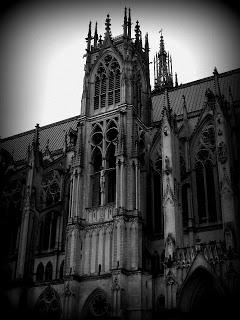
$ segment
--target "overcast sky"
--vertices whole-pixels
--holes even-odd
[[[215,65],[220,73],[240,67],[239,60],[239,36],[240,32],[239,15],[235,8],[227,2],[218,0],[198,1],[179,0],[117,1],[71,1],[19,1],[2,9],[0,20],[0,45],[1,49],[0,70],[0,93],[1,109],[0,136],[2,138],[28,130],[33,129],[38,122],[41,126],[80,114],[81,99],[84,71],[86,39],[89,21],[98,22],[98,30],[103,36],[104,32],[106,14],[110,14],[112,24],[111,28],[113,36],[122,35],[123,14],[125,6],[130,7],[132,11],[132,35],[133,37],[135,24],[138,19],[143,36],[148,32],[150,48],[150,61],[154,60],[153,56],[159,48],[159,30],[162,29],[165,42],[165,48],[171,53],[173,62],[173,73],[177,72],[179,83],[185,83],[206,77],[211,76]],[[153,85],[153,64],[150,67],[152,87]]]

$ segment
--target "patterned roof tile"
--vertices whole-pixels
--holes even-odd
[[[208,88],[214,92],[214,77],[212,76],[207,78],[206,78],[185,84],[173,89],[169,90],[169,95],[170,105],[173,111],[178,115],[182,115],[182,95],[185,95],[185,98],[188,112],[199,110],[203,107],[205,99],[205,93]],[[233,98],[236,102],[240,100],[240,69],[236,69],[225,73],[219,74],[219,83],[221,92],[227,100],[229,96],[229,86],[231,87]],[[153,116],[153,122],[159,121],[161,118],[161,113],[163,108],[164,102],[164,95],[162,92],[161,94],[152,96]]]
[[[61,121],[48,125],[39,128],[39,134],[40,150],[44,151],[47,144],[49,138],[49,149],[51,152],[63,148],[65,133],[71,128],[76,129],[77,124],[78,116],[77,116]],[[28,145],[32,143],[34,135],[34,129],[26,132],[6,138],[7,139],[2,139],[1,143],[1,147],[9,152],[13,157],[15,161],[22,160],[26,158]]]

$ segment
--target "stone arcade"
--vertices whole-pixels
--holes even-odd
[[[93,35],[90,22],[87,38],[85,73],[80,115],[33,130],[1,140],[1,238],[3,262],[1,266],[1,300],[4,310],[14,315],[22,312],[25,316],[54,319],[149,319],[175,317],[171,312],[205,312],[205,316],[212,313],[228,311],[236,307],[236,298],[239,291],[239,264],[240,120],[240,69],[219,74],[215,67],[213,76],[178,86],[177,77],[173,82],[172,59],[165,49],[163,35],[160,35],[160,49],[154,58],[154,90],[150,87],[148,34],[143,41],[138,20],[135,27],[133,36],[130,10],[124,9],[123,35],[112,37],[110,17],[106,18],[104,36],[98,35],[97,24]]]

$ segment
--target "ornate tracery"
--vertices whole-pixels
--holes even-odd
[[[53,205],[60,201],[61,195],[61,191],[60,187],[61,183],[61,178],[59,172],[56,170],[50,170],[44,177],[42,181],[42,189],[40,199],[41,197],[41,207],[45,207]]]
[[[120,66],[116,58],[110,55],[106,55],[102,62],[99,65],[95,76],[94,97],[94,110],[119,103],[120,101]]]
[[[195,178],[197,198],[197,203],[198,223],[209,223],[218,221],[217,190],[217,172],[215,150],[216,149],[215,142],[215,131],[213,125],[208,124],[201,132],[197,140],[197,143],[195,147],[194,166],[195,174]]]
[[[118,129],[117,124],[115,120],[111,119],[103,123],[94,124],[91,135],[91,154],[92,162],[91,160],[92,168],[91,180],[92,190],[92,206],[104,205],[104,204],[113,202],[115,201],[116,185],[116,159],[115,155],[117,139],[118,135]]]
[[[48,286],[41,294],[36,304],[35,308],[35,312],[40,318],[45,319],[53,319],[55,320],[60,319],[62,309],[60,299],[58,293],[50,286]]]

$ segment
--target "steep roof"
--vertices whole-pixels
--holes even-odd
[[[170,105],[174,112],[178,115],[182,115],[182,96],[185,95],[185,98],[188,112],[193,112],[202,109],[205,99],[205,93],[208,88],[214,92],[214,76],[213,76],[202,79],[184,84],[170,90],[169,91],[169,97]],[[240,101],[240,68],[225,73],[219,74],[219,82],[221,94],[223,94],[228,100],[229,92],[229,86],[231,89],[234,101]],[[161,118],[161,113],[163,108],[164,102],[164,93],[152,96],[152,108],[153,112],[152,117],[153,122],[159,121]]]
[[[174,112],[178,115],[182,115],[182,95],[185,95],[188,112],[193,112],[199,110],[203,107],[205,96],[205,92],[207,88],[214,90],[214,81],[213,76],[184,84],[176,88],[169,90],[169,96],[170,104]],[[75,116],[52,124],[41,127],[39,129],[40,148],[43,152],[49,138],[49,147],[50,151],[55,151],[63,148],[65,134],[71,128],[76,130],[77,122],[79,116]],[[9,152],[13,157],[15,161],[24,160],[26,157],[28,145],[32,143],[34,134],[34,130],[30,130],[1,140],[1,147]],[[219,74],[219,81],[221,93],[226,97],[228,97],[229,85],[232,91],[234,101],[240,101],[240,68],[225,73]],[[164,102],[164,94],[161,94],[152,96],[153,116],[153,121],[156,122],[161,119],[161,114]],[[193,127],[195,126],[197,118],[192,118],[191,121]]]
[[[65,133],[69,131],[69,128],[76,129],[78,116],[76,116],[48,125],[39,128],[39,136],[40,148],[43,152],[49,138],[49,151],[55,151],[63,148],[64,142]],[[1,147],[6,150],[12,155],[14,160],[17,161],[25,159],[26,157],[28,145],[32,143],[33,138],[34,134],[34,129],[26,132],[19,134],[1,140]]]

